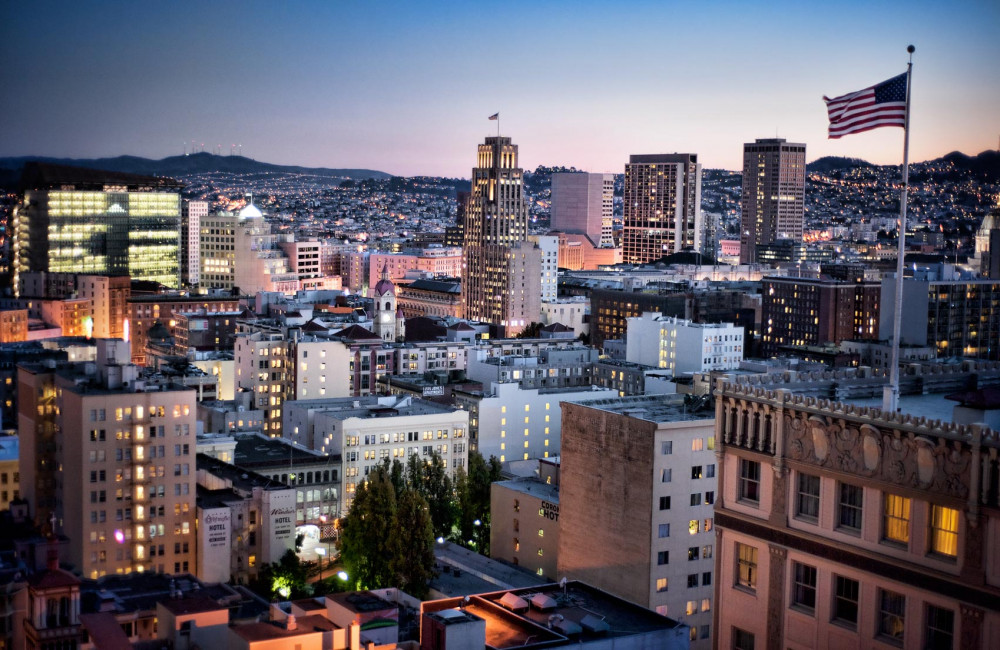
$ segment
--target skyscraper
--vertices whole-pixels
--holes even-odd
[[[700,248],[702,234],[700,205],[702,169],[695,154],[676,154],[631,155],[625,170],[624,200],[623,262],[634,264],[642,264],[654,261],[688,247]]]
[[[741,264],[757,262],[757,245],[768,244],[780,239],[788,239],[801,243],[803,232],[805,174],[806,169],[805,154],[806,145],[801,143],[789,143],[782,139],[757,139],[755,143],[745,143],[744,148],[744,158],[741,207]]]
[[[25,190],[22,202],[15,211],[14,245],[15,275],[25,272],[70,272],[112,276],[129,275],[134,280],[156,281],[170,287],[177,287],[179,282],[180,183],[171,179],[102,171],[41,163],[26,163],[22,180]]]
[[[552,175],[551,196],[552,203],[551,228],[565,233],[586,235],[594,246],[613,246],[612,227],[614,178],[613,174],[581,173],[556,173]]]
[[[208,215],[209,205],[207,201],[196,201],[184,200],[182,204],[181,237],[181,281],[188,286],[194,286],[199,284],[200,278],[200,238],[201,234],[200,219]]]
[[[512,144],[510,137],[489,137],[478,147],[477,166],[473,169],[471,194],[467,206],[464,235],[462,291],[466,317],[496,324],[505,336],[514,336],[526,326],[539,318],[540,308],[541,255],[537,247],[527,241],[527,209],[523,193],[523,171],[517,165],[518,147]]]

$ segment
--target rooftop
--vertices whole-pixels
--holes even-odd
[[[366,396],[353,398],[339,398],[303,401],[300,405],[319,411],[328,416],[342,420],[350,418],[372,419],[390,417],[457,413],[460,409],[421,399],[411,397],[389,396]]]
[[[675,394],[625,397],[615,397],[591,400],[575,400],[573,403],[586,407],[630,416],[637,419],[658,423],[707,420],[714,420],[715,414],[712,400],[700,399],[691,400],[690,396]]]
[[[559,488],[555,485],[546,483],[535,477],[523,477],[502,481],[498,481],[494,485],[536,497],[554,503],[559,503]]]
[[[161,189],[178,190],[184,187],[184,184],[171,178],[138,175],[129,173],[117,172],[32,161],[25,163],[20,185],[25,189],[59,189],[70,184],[75,190],[92,189],[103,190],[105,185],[126,186],[129,190],[146,189]]]
[[[440,568],[437,576],[430,583],[431,589],[448,597],[463,596],[499,589],[512,589],[536,586],[545,582],[531,571],[492,559],[449,542],[435,544],[434,552],[437,564]]]
[[[258,487],[264,489],[288,489],[285,485],[261,474],[226,463],[206,454],[198,453],[196,457],[196,464],[199,471],[204,470],[215,476],[229,481],[235,489],[248,490]]]
[[[234,464],[238,466],[257,467],[308,465],[324,464],[339,465],[340,457],[325,455],[293,444],[288,440],[273,438],[257,433],[233,435],[236,442],[234,457]]]

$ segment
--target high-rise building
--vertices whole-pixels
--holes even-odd
[[[48,527],[53,516],[57,532],[71,538],[71,562],[87,577],[144,570],[183,574],[195,569],[195,439],[197,431],[195,390],[158,378],[140,376],[138,367],[129,363],[129,344],[119,339],[99,339],[96,364],[69,363],[53,368],[45,363],[21,365],[18,378],[19,426],[23,444],[20,465],[22,495],[35,505],[36,521]]]
[[[625,169],[624,200],[623,261],[628,264],[645,264],[690,247],[700,251],[702,237],[701,194],[702,169],[695,154],[674,154],[632,155]]]
[[[255,205],[249,203],[238,214],[224,213],[208,215],[201,218],[201,258],[200,285],[207,288],[238,289],[246,295],[265,291],[294,292],[299,289],[299,275],[292,270],[292,264],[280,245],[293,239],[291,235],[273,233],[269,224]]]
[[[478,148],[477,166],[473,169],[471,190],[465,220],[462,287],[466,318],[485,321],[497,325],[503,335],[512,337],[539,318],[540,302],[541,255],[539,249],[527,241],[527,209],[523,192],[523,171],[518,166],[518,147],[512,144],[510,137],[488,137]]]
[[[200,278],[200,241],[201,233],[200,222],[202,218],[208,215],[209,205],[207,201],[196,201],[184,200],[182,204],[181,225],[181,282],[187,286],[195,286],[199,284]]]
[[[552,201],[551,216],[551,228],[565,233],[586,235],[594,246],[613,246],[612,227],[614,179],[613,174],[573,172],[552,174],[551,197]]]
[[[72,272],[114,276],[127,275],[134,280],[154,281],[170,287],[177,287],[180,280],[180,253],[179,236],[181,216],[180,183],[170,179],[30,162],[25,165],[22,181],[25,189],[22,201],[14,213],[14,244],[15,276],[24,272]]]
[[[789,143],[782,139],[757,139],[755,143],[745,143],[744,148],[744,158],[741,207],[742,211],[740,261],[744,264],[757,262],[757,245],[768,244],[780,239],[788,239],[798,242],[802,241],[805,198],[806,145],[801,143]]]

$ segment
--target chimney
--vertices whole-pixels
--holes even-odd
[[[297,629],[297,623],[294,614],[289,614],[285,622],[285,626],[288,631],[293,631]]]

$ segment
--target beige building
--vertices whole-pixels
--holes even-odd
[[[958,369],[910,366],[901,383],[901,413],[889,414],[870,404],[879,403],[885,376],[865,370],[744,377],[718,383],[716,417],[720,479],[716,515],[716,619],[718,647],[845,648],[996,648],[1000,642],[1000,518],[996,488],[1000,442],[995,431],[979,424],[995,416],[997,404],[990,398],[1000,380],[1000,365],[994,362],[968,362]],[[939,391],[950,393],[977,380],[981,388],[951,396],[961,404],[947,420],[936,419],[948,409]],[[916,414],[931,409],[934,419]]]
[[[39,524],[54,511],[56,530],[73,540],[70,561],[87,577],[136,571],[179,573],[194,570],[196,401],[194,390],[159,381],[148,381],[139,376],[139,368],[130,364],[128,343],[114,339],[98,340],[97,364],[68,364],[54,369],[38,364],[19,367],[19,429],[24,437],[20,465],[23,494],[34,506]]]
[[[200,252],[201,258],[200,283],[201,287],[228,289],[239,288],[243,294],[253,294],[263,291],[275,291],[285,293],[295,293],[299,288],[299,275],[292,269],[292,265],[281,245],[292,240],[290,235],[274,234],[258,208],[250,203],[237,214],[223,213],[207,215],[201,218],[201,231]],[[316,243],[317,263],[319,253]]]
[[[491,487],[491,504],[490,557],[500,559],[533,572],[552,581],[558,581],[557,564],[559,544],[559,460],[538,460],[538,476],[521,477],[493,483]]]
[[[564,402],[560,480],[560,540],[558,554],[558,575],[576,578],[689,625],[691,647],[708,649],[716,641],[712,626],[715,533],[713,507],[716,491],[713,413],[688,406],[681,394]]]

